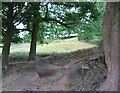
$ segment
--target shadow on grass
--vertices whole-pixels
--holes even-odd
[[[30,54],[27,52],[14,52],[10,53],[10,56],[28,56]]]
[[[82,57],[83,57],[94,54],[96,49],[97,49],[97,47],[93,47],[93,48],[84,49],[80,49],[75,51],[66,53],[67,52],[63,53],[59,53],[55,52],[47,53],[44,52],[36,55],[36,61],[38,61],[40,59],[46,60],[52,63],[53,62],[58,61],[59,62],[66,63],[67,64],[70,60],[71,59],[76,59],[74,58],[78,59]],[[26,52],[14,52],[10,54],[10,59],[9,57],[10,63],[14,62],[18,62],[27,61],[28,55],[30,53]]]
[[[87,40],[80,41],[85,43],[86,43],[86,42],[90,44],[93,44],[99,46],[99,44],[100,44],[102,40],[95,39],[97,40],[93,40],[85,41]]]
[[[80,49],[76,51],[67,53],[57,53],[51,56],[48,56],[41,59],[48,60],[50,62],[54,61],[58,61],[64,63],[68,63],[66,62],[71,60],[69,59],[78,59],[89,55],[93,55],[97,49],[97,47],[92,47],[94,48],[84,49]]]

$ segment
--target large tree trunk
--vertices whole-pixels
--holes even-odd
[[[31,42],[30,51],[28,59],[28,61],[33,60],[35,60],[36,52],[36,46],[37,38],[37,34],[39,26],[39,23],[33,23],[32,37]]]
[[[7,69],[8,67],[8,60],[9,56],[10,48],[12,37],[14,33],[14,29],[13,18],[12,19],[13,13],[13,4],[12,3],[8,5],[8,16],[7,20],[8,18],[7,31],[5,37],[4,44],[2,52],[2,63],[3,69]]]
[[[39,20],[40,22],[39,17],[39,4],[41,3],[36,3],[38,4],[31,3],[32,7],[34,7],[35,11],[34,9],[33,16],[33,21],[32,34],[31,41],[30,50],[29,54],[28,61],[33,60],[35,60],[36,52],[36,46],[37,38],[37,34],[39,27]]]
[[[120,5],[120,3],[114,2],[115,3],[111,2],[113,3],[108,2],[106,8],[106,10],[103,21],[103,30],[102,28],[103,41],[104,47],[105,59],[107,66],[108,70],[108,74],[107,78],[103,84],[102,84],[98,90],[99,91],[118,91],[119,86],[118,85],[118,32],[119,34],[118,29],[118,25],[119,27],[118,21],[120,10],[118,8]]]

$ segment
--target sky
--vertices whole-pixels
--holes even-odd
[[[25,26],[21,23],[17,26],[15,27],[18,29],[23,29],[24,27]],[[22,39],[24,35],[24,34],[28,32],[23,31],[25,32],[20,32],[19,35]]]
[[[29,33],[26,31],[22,32],[20,32],[19,35],[22,39],[26,33]],[[15,27],[18,29],[23,29],[24,27],[24,25],[22,23],[17,26]],[[75,11],[75,8],[72,8],[71,11]],[[49,3],[48,7],[50,8],[51,6]],[[27,2],[25,2],[25,5],[27,5]]]

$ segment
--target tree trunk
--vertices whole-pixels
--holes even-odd
[[[105,59],[107,66],[108,70],[108,74],[107,79],[103,83],[98,90],[99,91],[118,91],[118,87],[119,89],[118,84],[118,18],[120,17],[119,15],[120,11],[119,13],[120,10],[118,8],[120,5],[120,3],[114,2],[110,3],[109,1],[106,6],[106,11],[104,15],[103,24],[102,33],[103,37],[104,51],[105,55]]]
[[[35,11],[34,9],[33,16],[33,24],[32,31],[32,35],[31,39],[32,37],[31,41],[30,50],[29,54],[28,61],[33,60],[35,60],[36,52],[36,46],[37,38],[37,34],[39,27],[39,20],[40,22],[39,17],[39,7],[40,3],[36,3],[38,4],[31,3],[32,7],[34,7]]]
[[[8,16],[7,20],[8,18],[7,31],[5,37],[4,44],[2,52],[2,65],[3,69],[7,69],[8,67],[8,60],[9,56],[10,48],[12,37],[14,33],[14,29],[13,18],[12,19],[13,13],[13,4],[12,3],[8,5]]]
[[[39,26],[39,23],[33,23],[32,37],[31,42],[30,51],[28,59],[28,61],[33,60],[35,60],[36,52],[36,46],[37,38],[37,34]]]

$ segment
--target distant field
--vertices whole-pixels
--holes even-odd
[[[52,43],[46,44],[41,44],[43,45],[37,44],[37,54],[56,53],[64,53],[74,51],[81,49],[85,49],[94,47],[98,47],[97,46],[98,39],[95,39],[88,42],[82,41],[78,41],[77,37],[68,39],[61,40],[57,40],[50,42]],[[22,55],[27,56],[29,52],[30,48],[30,44],[28,43],[24,44],[13,44],[11,47],[10,52],[10,56],[13,55]],[[0,51],[1,53],[2,48]]]

